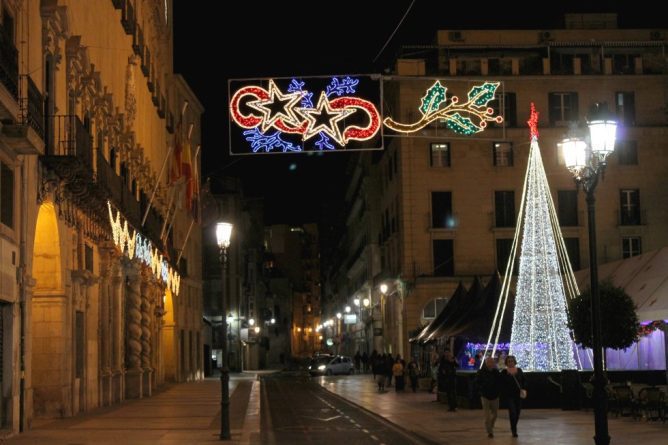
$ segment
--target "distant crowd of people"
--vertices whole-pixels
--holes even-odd
[[[494,427],[497,418],[500,398],[503,397],[508,407],[510,426],[513,437],[518,437],[517,427],[522,405],[522,399],[527,397],[526,382],[522,369],[518,367],[515,356],[510,355],[499,358],[489,357],[483,359],[481,354],[475,361],[481,364],[475,378],[475,383],[479,391],[484,415],[484,423],[488,437],[494,437]],[[379,393],[385,392],[387,387],[391,387],[393,382],[396,392],[404,391],[407,378],[414,393],[418,388],[418,378],[421,374],[421,369],[414,357],[408,363],[399,355],[394,357],[389,353],[381,354],[374,350],[371,355],[356,353],[354,357],[356,371],[367,372],[370,368]],[[430,393],[437,389],[438,393],[447,397],[448,411],[454,412],[457,408],[457,381],[456,374],[458,362],[450,351],[445,351],[441,356],[435,355],[431,360],[429,372],[431,378]]]

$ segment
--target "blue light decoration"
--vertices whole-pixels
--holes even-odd
[[[362,85],[368,85],[380,84],[377,79],[369,77],[363,84],[360,78],[348,76],[335,76],[327,78],[310,78],[309,86],[322,86],[314,91],[306,89],[307,81],[293,78],[288,81],[270,79],[258,84],[246,84],[234,92],[230,101],[230,121],[243,129],[240,134],[249,145],[252,153],[319,151],[333,151],[343,149],[359,149],[361,143],[375,138],[376,142],[382,144],[382,140],[376,137],[380,130],[381,120],[376,105],[372,102],[357,96]],[[380,87],[376,95],[380,104]]]
[[[316,143],[315,141],[315,146],[319,148],[321,150],[329,149],[330,150],[334,150],[335,146],[330,143],[330,141],[329,137],[325,134],[321,132],[320,134],[320,138]]]
[[[355,94],[358,83],[359,85],[359,80],[347,76],[340,80],[334,76],[332,79],[330,85],[327,86],[325,92],[328,98],[333,94],[339,97],[345,94]]]
[[[305,81],[301,82],[295,79],[292,79],[290,84],[288,87],[287,91],[291,93],[299,91],[300,92],[304,92],[301,102],[301,106],[304,108],[313,108],[312,96],[313,98],[313,92],[304,91],[303,87],[305,86]]]
[[[425,93],[418,108],[422,116],[417,122],[410,124],[405,124],[397,122],[390,117],[385,118],[383,122],[385,126],[397,132],[406,134],[417,132],[433,122],[439,120],[444,122],[447,128],[458,134],[465,135],[471,135],[484,131],[489,121],[499,123],[503,122],[503,116],[493,116],[495,110],[487,105],[493,99],[500,82],[488,82],[472,87],[468,92],[466,102],[459,103],[459,98],[453,95],[447,96],[447,89],[437,80]]]
[[[243,133],[246,137],[246,141],[250,142],[253,153],[260,151],[268,152],[272,151],[276,148],[280,149],[284,152],[297,152],[301,151],[301,147],[293,145],[292,143],[282,140],[280,131],[276,131],[270,135],[266,135],[256,128],[244,131]]]

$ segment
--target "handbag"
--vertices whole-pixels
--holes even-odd
[[[515,376],[511,374],[519,389],[519,395],[521,399],[526,399],[527,397],[527,393],[526,389],[521,388],[521,387]]]

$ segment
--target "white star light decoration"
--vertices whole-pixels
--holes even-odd
[[[260,112],[263,116],[261,123],[261,130],[263,133],[270,129],[280,119],[289,128],[282,128],[282,131],[289,132],[294,132],[298,133],[301,126],[300,120],[295,113],[295,106],[299,106],[300,102],[305,93],[300,91],[286,94],[282,94],[272,79],[269,82],[269,98],[249,102],[248,106]]]
[[[304,108],[296,110],[309,122],[303,135],[305,141],[318,134],[322,131],[334,139],[340,145],[345,145],[345,140],[340,128],[337,123],[354,112],[354,110],[342,108],[338,109],[333,109],[325,93],[321,92],[318,102],[315,108]],[[325,116],[325,120],[321,119]]]
[[[256,85],[248,85],[236,90],[230,101],[230,117],[241,128],[255,131],[253,138],[277,138],[292,134],[294,139],[282,143],[295,144],[294,137],[300,137],[302,142],[308,141],[318,135],[345,148],[350,141],[365,141],[371,139],[378,134],[381,123],[380,115],[374,103],[359,97],[352,96],[359,81],[347,77],[341,80],[333,77],[327,92],[321,91],[316,105],[304,100],[314,94],[306,90],[300,90],[283,93],[273,80],[269,80],[267,89]],[[355,119],[346,122],[346,118],[354,115]],[[273,130],[279,130],[274,134],[269,133]],[[334,94],[339,97],[330,98]],[[297,147],[300,152],[302,147]]]

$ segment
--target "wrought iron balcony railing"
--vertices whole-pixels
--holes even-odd
[[[29,75],[20,75],[20,82],[19,100],[20,104],[20,124],[31,127],[44,140],[44,97],[35,84]]]
[[[15,46],[11,35],[6,32],[4,27],[0,25],[0,81],[15,99],[18,99],[18,81],[19,77],[18,72],[18,52]]]

